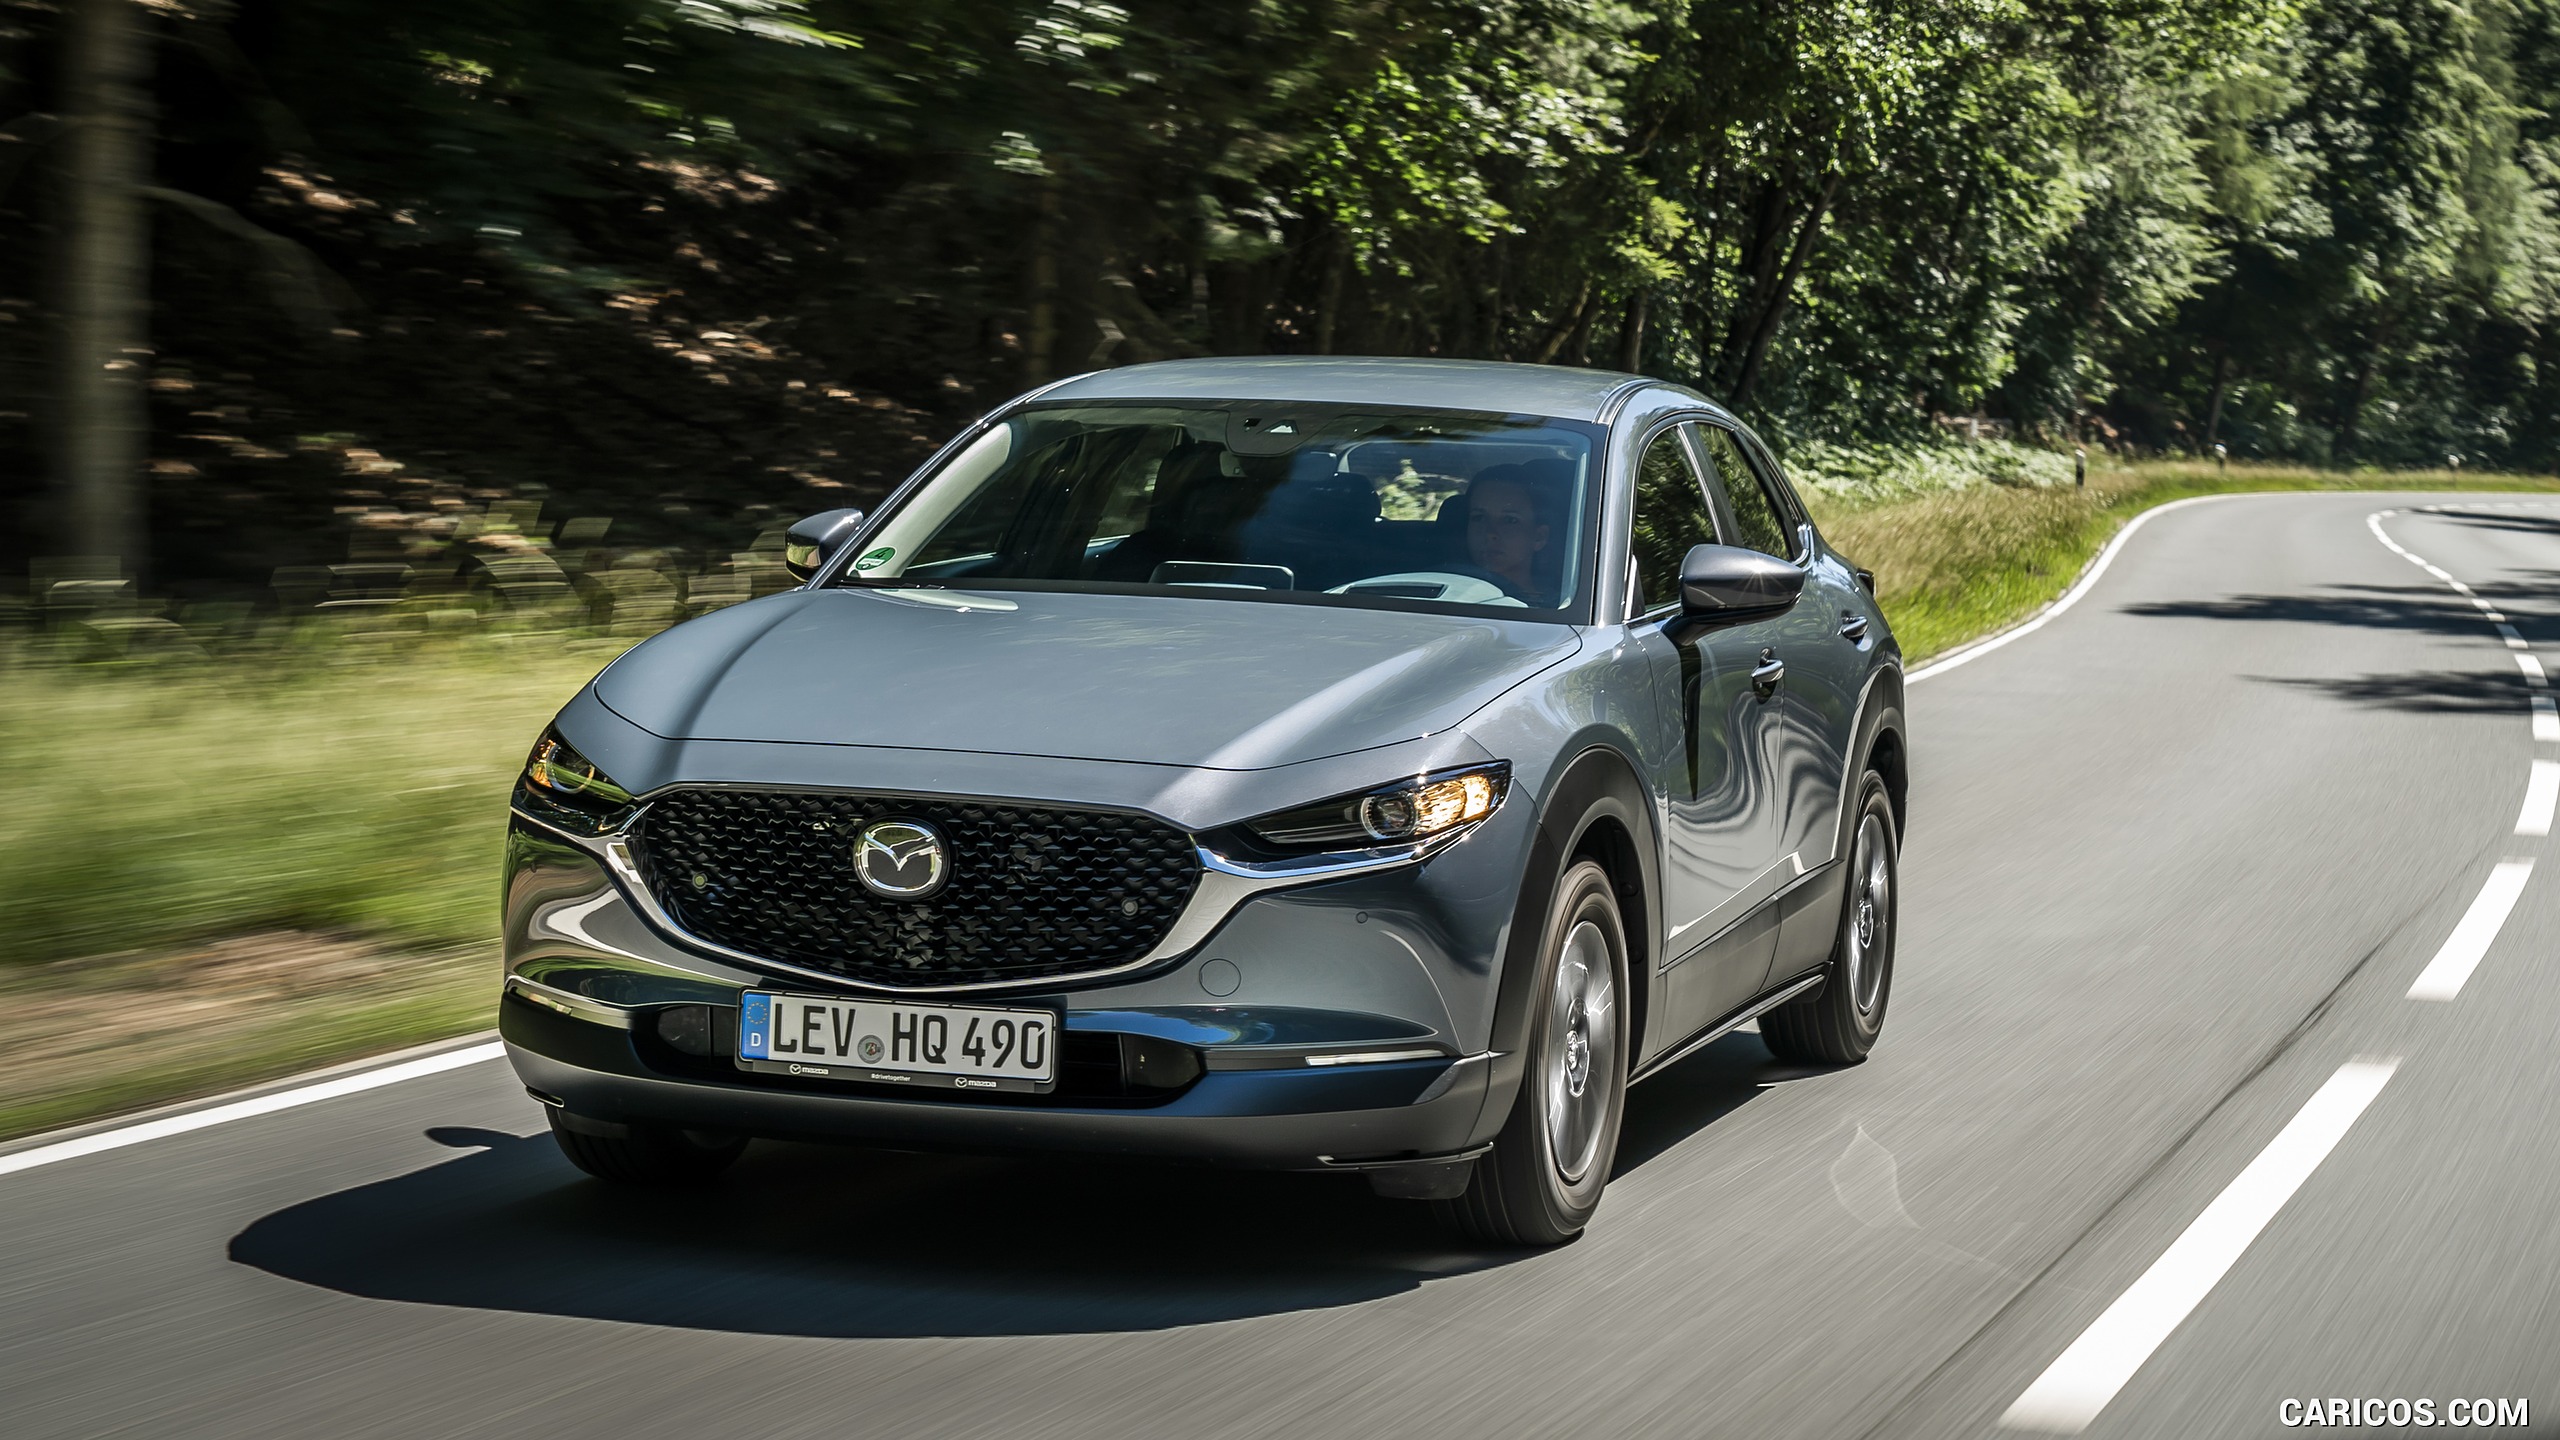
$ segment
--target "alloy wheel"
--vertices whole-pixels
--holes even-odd
[[[1862,819],[1854,842],[1852,916],[1843,955],[1846,987],[1859,1014],[1872,1015],[1880,999],[1893,922],[1893,855],[1882,818],[1870,813]]]
[[[1542,1065],[1548,1101],[1546,1118],[1550,1151],[1559,1174],[1569,1183],[1578,1183],[1592,1166],[1608,1123],[1613,1090],[1609,1077],[1615,1068],[1620,1040],[1612,952],[1599,925],[1585,920],[1570,932],[1557,965],[1549,1002],[1546,1054]]]

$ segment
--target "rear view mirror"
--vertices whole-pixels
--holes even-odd
[[[796,580],[805,582],[834,555],[858,528],[864,517],[863,510],[846,508],[826,511],[805,518],[791,525],[785,533],[784,566]]]
[[[1703,543],[1690,549],[1681,566],[1680,589],[1683,622],[1690,628],[1711,628],[1781,615],[1794,606],[1806,581],[1806,571],[1787,561],[1751,549]]]

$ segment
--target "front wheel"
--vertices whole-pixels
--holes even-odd
[[[1763,1041],[1779,1060],[1816,1064],[1854,1064],[1868,1057],[1881,1031],[1889,997],[1897,930],[1898,834],[1883,777],[1870,770],[1862,778],[1840,928],[1823,986],[1816,994],[1769,1011],[1759,1020]]]
[[[1595,1211],[1613,1165],[1624,1106],[1628,1064],[1624,1000],[1628,983],[1623,927],[1609,874],[1587,859],[1569,868],[1559,882],[1540,950],[1522,1085],[1509,1118],[1489,1153],[1478,1161],[1468,1189],[1458,1199],[1442,1202],[1444,1217],[1469,1238],[1488,1244],[1557,1245],[1580,1234]]]

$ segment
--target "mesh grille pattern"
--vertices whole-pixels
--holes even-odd
[[[925,987],[1028,981],[1113,968],[1138,960],[1167,934],[1197,885],[1197,860],[1188,836],[1155,820],[1117,813],[894,795],[688,788],[652,800],[633,838],[642,874],[660,905],[689,933],[732,949],[880,986]],[[930,900],[884,900],[863,888],[854,870],[854,845],[866,824],[889,818],[928,822],[944,836],[949,879]]]

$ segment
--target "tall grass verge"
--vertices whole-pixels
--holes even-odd
[[[0,967],[166,947],[268,929],[350,933],[395,946],[435,946],[487,940],[494,932],[496,853],[510,781],[540,727],[624,642],[579,642],[534,633],[418,643],[387,653],[333,640],[235,658],[50,664],[32,646],[16,646],[0,676],[0,786],[10,817],[0,834]]]
[[[497,991],[498,854],[511,779],[547,717],[628,641],[572,640],[555,633],[478,634],[450,639],[351,634],[316,625],[215,658],[180,652],[157,659],[63,664],[44,637],[0,641],[0,873],[11,877],[0,891],[0,1138],[486,1027]]]

